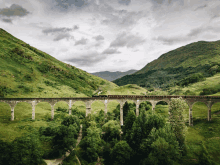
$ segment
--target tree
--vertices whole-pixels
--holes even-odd
[[[113,140],[114,139],[120,140],[118,139],[120,139],[120,135],[121,131],[120,125],[117,121],[111,120],[109,121],[102,126],[103,133],[104,131],[105,133],[103,135],[103,139],[107,142],[109,142]]]
[[[69,115],[71,116],[66,116],[63,120],[61,124],[65,126],[68,126],[69,128],[69,126],[74,124],[75,122],[77,131],[78,133],[80,129],[80,122],[78,117],[74,115]]]
[[[110,156],[112,159],[113,165],[122,165],[133,164],[130,161],[132,154],[132,150],[130,146],[128,145],[126,141],[119,141],[114,147],[111,152]]]
[[[98,155],[101,149],[101,131],[102,133],[101,129],[96,127],[96,123],[93,121],[91,121],[90,124],[91,125],[88,129],[87,127],[87,134],[82,140],[79,145],[82,150],[81,154],[80,152],[82,158],[88,162],[91,163],[97,161]]]
[[[127,139],[129,135],[130,135],[133,124],[134,123],[136,119],[136,115],[135,115],[134,111],[129,111],[126,119],[125,120],[123,130],[123,135],[126,139],[127,136]]]
[[[158,129],[154,128],[151,131],[148,138],[143,140],[140,147],[140,151],[142,155],[142,160],[140,161],[144,164],[152,164],[159,165],[161,164],[166,165],[173,164],[177,164],[181,157],[180,149],[179,144],[173,131],[169,123],[163,127]]]
[[[212,161],[210,156],[203,142],[203,140],[201,144],[202,150],[199,155],[199,159],[198,164],[201,165],[214,165],[214,162]]]
[[[181,98],[171,98],[171,101],[169,105],[169,113],[170,111],[169,119],[171,126],[176,136],[177,140],[179,143],[180,149],[181,149],[183,154],[185,155],[186,153],[185,138],[185,134],[187,130],[187,126],[186,128],[185,123],[183,115],[183,110],[187,108],[187,105],[185,101],[180,97]]]
[[[12,143],[12,148],[10,156],[10,159],[8,164],[19,165],[31,165],[29,164],[37,165],[43,163],[43,159],[42,158],[43,152],[40,146],[39,138],[35,135],[34,134],[30,134],[28,135],[16,138]]]
[[[68,151],[70,152],[72,149],[73,146],[74,148],[76,144],[77,132],[76,124],[74,122],[74,125],[69,125],[69,127],[67,126],[62,125],[58,127],[54,137],[52,141],[53,141],[53,152],[55,157],[59,157],[63,155]]]

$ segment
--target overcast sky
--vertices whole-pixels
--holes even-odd
[[[202,40],[209,41],[213,41],[220,40],[220,0],[0,0],[0,27],[7,31],[16,37],[62,61],[89,72],[108,71],[126,71],[132,69],[141,69],[148,63],[156,59],[164,53],[190,43]]]

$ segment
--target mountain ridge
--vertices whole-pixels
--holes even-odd
[[[138,71],[131,75],[127,75],[112,82],[116,83],[118,85],[135,84],[139,85],[143,87],[150,87],[161,88],[166,89],[177,84],[185,78],[193,75],[194,74],[201,74],[205,77],[209,77],[213,74],[212,67],[216,67],[220,66],[220,40],[215,41],[210,41],[212,42],[202,41],[194,42],[170,51],[161,55],[159,58],[149,63],[144,67]]]
[[[90,73],[92,74],[107,80],[110,81],[112,81],[122,77],[126,75],[129,75],[135,73],[137,70],[132,69],[125,72],[117,71],[115,72],[105,71]]]

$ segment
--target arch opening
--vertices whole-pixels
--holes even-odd
[[[207,106],[204,102],[195,102],[192,107],[193,124],[193,125],[200,124],[200,123],[207,122],[208,107]]]
[[[214,103],[211,108],[211,121],[215,122],[215,121],[220,119],[220,102],[216,102],[218,103]]]
[[[71,113],[72,115],[76,115],[81,119],[85,117],[86,115],[86,106],[85,102],[81,101],[78,101],[74,102],[71,109]]]
[[[15,121],[27,119],[32,119],[32,105],[30,103],[24,102],[20,102],[16,104],[14,110],[14,119]]]
[[[96,100],[92,102],[91,107],[91,114],[98,114],[101,110],[105,111],[105,106],[103,102],[98,100]]]
[[[152,111],[152,106],[151,102],[147,101],[142,101],[139,106],[139,114],[141,110],[142,111],[145,111],[150,112],[151,109]]]
[[[128,102],[127,100],[123,106],[123,121],[125,121],[128,113],[130,111],[134,111],[135,115],[136,113],[136,105],[134,101],[130,100],[128,100]]]
[[[68,113],[69,112],[69,108],[68,104],[64,101],[61,101],[57,102],[54,106],[54,115],[60,112]]]
[[[48,121],[51,120],[51,108],[52,108],[50,104],[51,103],[45,102],[39,102],[39,104],[38,102],[36,106],[35,104],[35,120],[44,120]]]
[[[9,104],[4,102],[0,102],[0,122],[9,122],[11,119],[11,108]]]
[[[155,112],[161,115],[166,118],[167,122],[169,119],[169,106],[167,102],[162,100],[162,101],[157,102],[155,108]]]

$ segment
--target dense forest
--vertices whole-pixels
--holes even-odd
[[[98,162],[105,165],[150,164],[160,165],[179,164],[185,164],[189,163],[187,157],[187,146],[185,142],[185,135],[186,129],[185,122],[183,118],[183,110],[187,104],[180,98],[172,100],[169,107],[169,116],[167,121],[164,116],[152,111],[149,103],[145,102],[140,105],[140,113],[138,117],[135,115],[136,107],[134,103],[125,103],[123,110],[124,123],[122,127],[119,120],[120,116],[120,108],[119,104],[111,113],[104,114],[103,109],[97,115],[89,115],[85,117],[85,113],[77,111],[77,108],[72,110],[72,115],[67,116],[68,112],[67,109],[60,108],[56,109],[58,113],[54,116],[54,120],[51,121],[50,117],[45,116],[45,120],[49,123],[49,127],[41,127],[37,129],[27,125],[23,127],[29,130],[27,134],[17,138],[11,142],[5,142],[0,139],[0,164],[18,165],[45,164],[43,159],[49,159],[58,158],[70,151],[70,155],[63,160],[63,165],[78,164],[76,157],[78,158],[81,164],[88,165],[94,165]],[[197,164],[214,164],[209,155],[204,145],[201,144],[202,150],[199,154],[199,159]],[[82,139],[77,147],[75,148],[80,128],[82,124]]]

